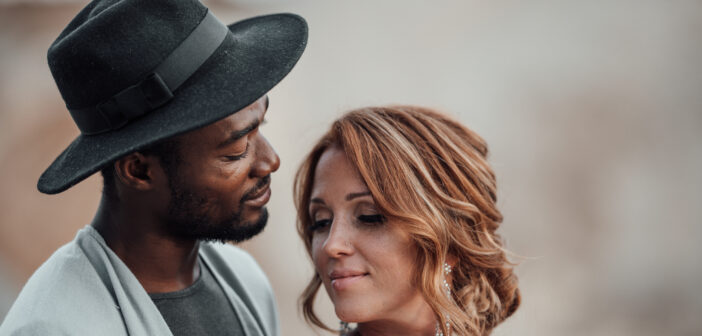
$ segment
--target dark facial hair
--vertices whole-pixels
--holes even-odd
[[[203,240],[204,241],[239,242],[247,240],[262,232],[268,222],[268,209],[263,208],[259,217],[253,221],[243,221],[241,216],[244,208],[244,202],[253,194],[270,184],[270,175],[262,178],[255,187],[247,191],[242,197],[237,208],[222,218],[217,218],[212,205],[217,202],[194,190],[185,187],[177,172],[167,172],[171,194],[171,200],[168,211],[169,219],[165,231],[178,238]]]

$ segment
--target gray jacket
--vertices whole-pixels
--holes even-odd
[[[11,335],[124,335],[172,336],[168,326],[145,290],[127,267],[108,246],[96,230],[89,225],[80,230],[74,240],[56,251],[32,276],[25,285],[0,327],[0,336]],[[246,335],[279,336],[278,318],[274,298],[270,284],[255,260],[246,252],[232,245],[201,243],[199,254],[223,289],[232,306],[239,317]]]

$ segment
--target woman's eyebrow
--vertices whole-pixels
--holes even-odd
[[[372,194],[368,191],[363,191],[365,192],[350,193],[346,195],[345,199],[346,201],[350,201],[356,198],[365,196],[369,196]]]
[[[365,196],[369,196],[372,194],[368,191],[363,191],[365,192],[361,192],[351,193],[347,194],[345,198],[346,201],[350,201],[356,198],[362,197]],[[310,199],[310,203],[321,204],[325,204],[325,202],[320,198],[315,197],[315,198]]]

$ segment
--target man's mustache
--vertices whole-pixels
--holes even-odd
[[[270,185],[271,179],[270,174],[260,179],[252,189],[246,192],[242,198],[242,202],[243,201],[254,198],[256,198],[251,196],[253,195],[257,195],[262,190]]]

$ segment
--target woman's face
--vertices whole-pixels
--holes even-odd
[[[315,172],[309,212],[312,222],[312,257],[317,271],[334,305],[337,316],[346,322],[363,322],[381,320],[404,320],[423,314],[428,306],[414,284],[415,252],[408,234],[402,230],[402,223],[384,218],[379,212],[367,187],[356,170],[350,163],[342,150],[332,147],[324,152],[319,161]]]

